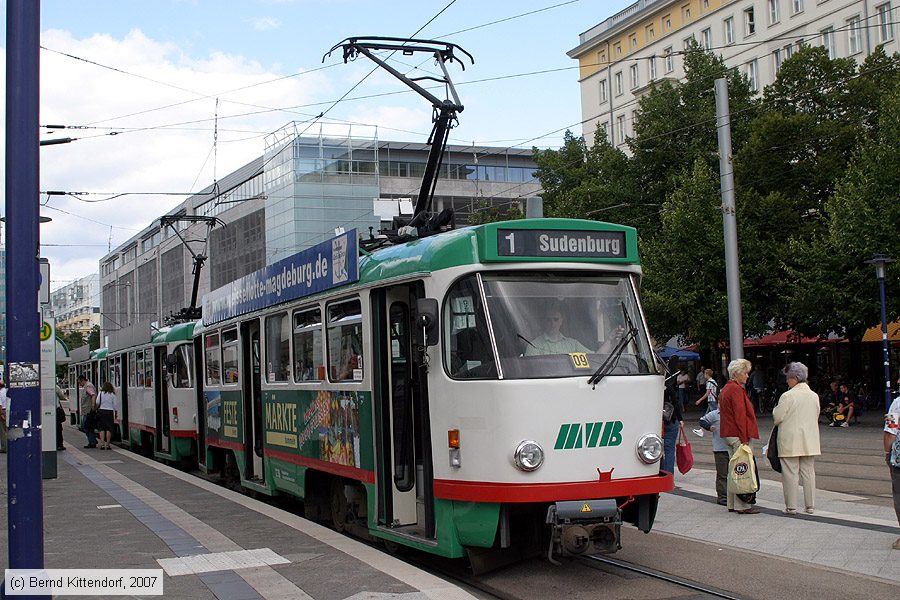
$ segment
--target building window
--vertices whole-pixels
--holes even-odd
[[[778,0],[768,0],[768,9],[769,25],[777,24],[780,20],[779,9],[779,4]]]
[[[878,21],[879,41],[883,43],[893,39],[893,25],[891,7],[890,2],[877,7]]]
[[[774,69],[777,74],[783,62],[783,53],[781,49],[775,49],[773,52],[773,57]]]
[[[617,43],[614,46],[614,51],[615,49],[616,56],[621,56],[622,52],[621,44]]]
[[[759,92],[759,82],[758,61],[754,60],[747,64],[747,74],[750,85],[751,92]]]
[[[637,43],[636,34],[635,35],[634,33],[629,35],[629,48],[633,50],[637,47]]]
[[[618,143],[620,144],[625,141],[625,115],[619,115],[616,119],[617,129]]]
[[[686,4],[682,6],[682,21],[686,21],[690,20],[691,16],[691,9],[690,4]]]
[[[684,39],[683,42],[683,49],[684,51],[688,51],[692,46],[695,42],[695,38],[693,34],[689,37]]]
[[[607,81],[608,80],[604,79],[599,82],[599,99],[600,103],[604,103],[608,100]]]
[[[604,135],[607,140],[609,140],[609,122],[607,121],[603,121],[602,124],[602,128]]]
[[[668,47],[664,49],[665,63],[665,72],[670,73],[674,71],[674,61],[672,51],[672,47]]]
[[[856,54],[862,51],[862,41],[861,22],[859,16],[854,16],[847,20],[848,42],[849,54],[852,55]]]
[[[648,60],[649,74],[649,81],[655,81],[657,77],[657,73],[656,58],[655,56],[651,56]]]
[[[824,47],[829,58],[832,59],[836,58],[834,27],[829,27],[821,31],[823,48]]]
[[[709,8],[709,0],[703,0],[703,7],[704,11],[708,10]]]
[[[794,46],[793,44],[789,44],[784,47],[784,60],[790,59],[794,52]]]
[[[703,49],[709,51],[712,47],[712,37],[711,30],[712,29],[708,28],[701,31],[701,44]]]
[[[795,15],[799,13],[803,12],[804,8],[803,4],[803,0],[792,0],[792,15]]]
[[[662,19],[663,27],[663,31],[666,32],[670,30],[671,30],[671,16],[669,15],[665,15]]]
[[[630,89],[632,90],[636,89],[639,85],[639,78],[638,65],[630,65]]]
[[[743,10],[744,26],[744,35],[747,36],[753,35],[755,32],[755,24],[754,7]]]
[[[597,66],[601,66],[605,64],[606,62],[605,52],[598,52],[597,57]]]
[[[653,25],[649,25],[645,27],[645,36],[647,43],[650,43],[655,37],[655,33]]]
[[[624,91],[623,83],[623,79],[622,72],[620,71],[615,73],[614,77],[615,85],[615,92],[616,96],[622,95]]]
[[[734,26],[733,17],[728,17],[723,21],[724,31],[724,40],[726,45],[734,44]]]

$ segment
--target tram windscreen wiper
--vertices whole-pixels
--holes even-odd
[[[592,385],[592,389],[608,374],[617,363],[628,344],[635,340],[637,333],[637,329],[629,317],[627,310],[623,301],[622,306],[623,314],[627,329],[618,343],[606,359],[588,380],[588,384]]]

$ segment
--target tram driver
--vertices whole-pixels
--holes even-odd
[[[559,302],[554,302],[547,307],[543,314],[542,323],[542,333],[527,343],[524,356],[535,356],[553,354],[584,353],[599,353],[608,354],[615,346],[621,338],[624,332],[624,328],[620,326],[616,328],[612,335],[600,345],[596,351],[587,348],[577,339],[565,336],[561,331],[564,321],[562,307]]]

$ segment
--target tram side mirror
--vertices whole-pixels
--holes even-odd
[[[416,309],[415,332],[415,340],[417,345],[422,346],[430,346],[438,344],[438,301],[433,298],[421,298],[417,300]]]
[[[178,360],[175,354],[167,354],[165,360],[165,364],[167,373],[175,373],[178,365]]]

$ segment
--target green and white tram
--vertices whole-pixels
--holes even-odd
[[[303,499],[307,516],[332,520],[337,528],[448,557],[468,557],[485,566],[496,555],[534,550],[559,555],[616,551],[623,521],[650,531],[660,492],[673,489],[673,475],[659,472],[663,376],[653,354],[639,299],[640,268],[635,229],[593,221],[534,219],[468,227],[377,250],[358,258],[353,231],[216,290],[204,298],[203,321],[193,329],[203,397],[198,429],[201,468],[222,473],[234,484],[264,494],[289,494]]]

